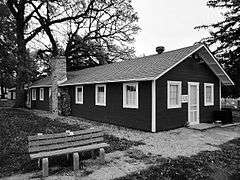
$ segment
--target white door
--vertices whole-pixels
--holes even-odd
[[[188,121],[190,125],[195,124],[199,124],[199,83],[197,82],[188,82]]]

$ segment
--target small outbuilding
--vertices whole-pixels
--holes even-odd
[[[141,130],[154,132],[181,127],[187,124],[195,124],[213,122],[213,111],[221,110],[221,86],[234,84],[207,47],[202,44],[197,44],[192,46],[166,52],[159,48],[157,54],[110,64],[85,69],[73,72],[66,72],[66,66],[63,58],[59,60],[60,68],[56,68],[60,73],[62,77],[58,82],[59,89],[67,90],[70,96],[71,102],[71,115],[93,120]],[[31,89],[31,107],[35,109],[49,110],[51,95],[52,77],[47,77],[32,84]]]

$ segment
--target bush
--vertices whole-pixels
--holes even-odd
[[[69,91],[65,89],[61,89],[60,92],[60,96],[58,98],[59,102],[58,107],[59,105],[59,114],[65,116],[66,116],[70,115],[71,111],[71,100],[70,96],[68,92]]]

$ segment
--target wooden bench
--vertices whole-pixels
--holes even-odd
[[[91,151],[93,152],[99,149],[99,157],[101,161],[105,161],[104,160],[105,153],[104,148],[110,146],[104,142],[103,134],[104,132],[100,129],[89,129],[87,130],[82,130],[73,132],[67,131],[63,133],[51,134],[40,134],[33,136],[28,136],[29,148],[30,158],[35,159],[42,160],[42,164],[43,176],[48,176],[49,167],[48,162],[48,157],[56,156],[66,154],[73,154],[73,164],[74,170],[79,170],[79,152]]]

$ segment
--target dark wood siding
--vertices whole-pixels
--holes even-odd
[[[200,123],[206,122],[210,122],[212,119],[212,111],[220,109],[219,100],[219,80],[206,64],[200,64],[190,58],[186,59],[186,60],[179,64],[157,80],[156,83],[156,117],[157,131],[171,129],[184,126],[188,121],[188,103],[182,103],[182,108],[171,109],[167,109],[167,81],[182,81],[182,95],[188,95],[188,82],[199,82],[199,91]],[[214,83],[214,106],[204,106],[204,83]]]
[[[32,100],[32,95],[31,96],[31,108],[34,109],[44,110],[49,111],[49,89],[48,87],[44,87],[44,101],[40,101],[39,98],[40,88],[35,88],[36,90],[36,100]],[[32,90],[31,93],[32,94]]]
[[[95,84],[87,85],[83,85],[83,89],[84,95],[83,104],[75,104],[75,86],[69,86],[69,91],[71,98],[71,103],[72,115],[81,117],[96,121],[108,123],[117,125],[122,126],[149,131],[151,130],[151,84],[150,80],[145,82],[139,82],[138,86],[139,90],[139,108],[137,109],[123,108],[123,83],[107,83],[106,86],[107,91],[106,92],[106,106],[99,106],[95,105]]]

